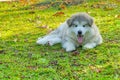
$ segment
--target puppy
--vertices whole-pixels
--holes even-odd
[[[39,38],[38,37],[37,44],[43,44],[41,45],[49,44],[51,46],[58,43],[61,43],[63,48],[68,52],[76,50],[76,48],[80,46],[80,45],[83,46],[83,49],[89,49],[93,48],[102,43],[102,38],[98,29],[94,22],[94,19],[86,13],[79,13],[72,15],[72,16],[59,26],[58,28],[47,35],[43,37]]]

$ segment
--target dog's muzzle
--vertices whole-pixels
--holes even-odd
[[[82,31],[78,31],[78,36],[77,34],[78,39],[78,43],[82,44],[83,40],[83,38]]]

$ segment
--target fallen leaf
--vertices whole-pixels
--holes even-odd
[[[76,49],[76,51],[73,51],[72,56],[76,56],[80,54],[79,53]]]
[[[24,39],[24,42],[28,42],[28,39]]]
[[[105,11],[114,10],[114,8],[110,7],[105,7],[104,9]]]
[[[57,12],[52,16],[60,16],[64,15],[64,12]]]
[[[58,61],[56,60],[52,61],[49,63],[52,65],[57,65],[58,63]]]
[[[89,66],[89,68],[93,71],[97,72],[98,73],[102,72],[102,69],[95,66]]]
[[[116,18],[120,19],[120,14],[116,15],[115,14],[115,18]]]
[[[28,3],[28,1],[26,0],[20,0],[20,3],[24,4],[22,5],[27,5]]]
[[[71,65],[74,66],[80,66],[81,64],[75,62]]]
[[[36,21],[30,18],[27,20],[30,22],[34,22]]]
[[[34,70],[35,70],[39,67],[37,66],[27,66],[27,68]]]
[[[42,28],[50,28],[46,25],[42,26],[40,27]]]
[[[19,40],[16,38],[12,41],[17,42]]]
[[[0,64],[3,64],[3,62],[0,62]]]
[[[47,33],[49,33],[53,31],[54,30],[50,28]]]
[[[44,6],[40,6],[39,9],[42,10],[46,9],[50,7],[50,5],[42,5]]]
[[[102,70],[98,68],[96,70],[97,73],[100,73]]]
[[[60,7],[62,9],[66,9],[66,5],[61,4]]]
[[[118,2],[120,2],[120,0],[115,0]]]
[[[4,50],[0,50],[0,54],[4,54],[6,52]]]
[[[20,78],[24,79],[25,78],[26,78],[23,74]]]
[[[32,10],[32,11],[29,12],[29,14],[34,14],[36,12]]]

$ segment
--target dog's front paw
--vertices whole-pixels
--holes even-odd
[[[83,49],[91,49],[95,47],[97,45],[94,43],[89,43],[85,45],[84,44]]]
[[[67,47],[66,50],[66,52],[70,52],[75,50],[75,47]]]

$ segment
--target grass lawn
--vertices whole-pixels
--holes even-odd
[[[27,6],[29,5],[23,6],[23,4],[22,3],[14,2],[0,2],[0,80],[120,80],[120,2],[116,0],[108,0],[96,2],[89,0],[88,4],[87,2],[83,3],[84,4],[69,6],[62,8],[58,6],[56,7],[45,8],[46,6],[37,7],[35,6]],[[88,13],[95,18],[95,22],[99,28],[103,38],[104,42],[100,45],[93,49],[89,50],[82,50],[82,48],[77,48],[77,53],[79,53],[80,54],[76,54],[76,52],[71,52],[67,53],[62,49],[60,44],[51,47],[46,45],[45,46],[39,45],[36,44],[36,42],[37,38],[44,35],[49,33],[52,29],[53,30],[73,14],[77,12],[86,12]]]

